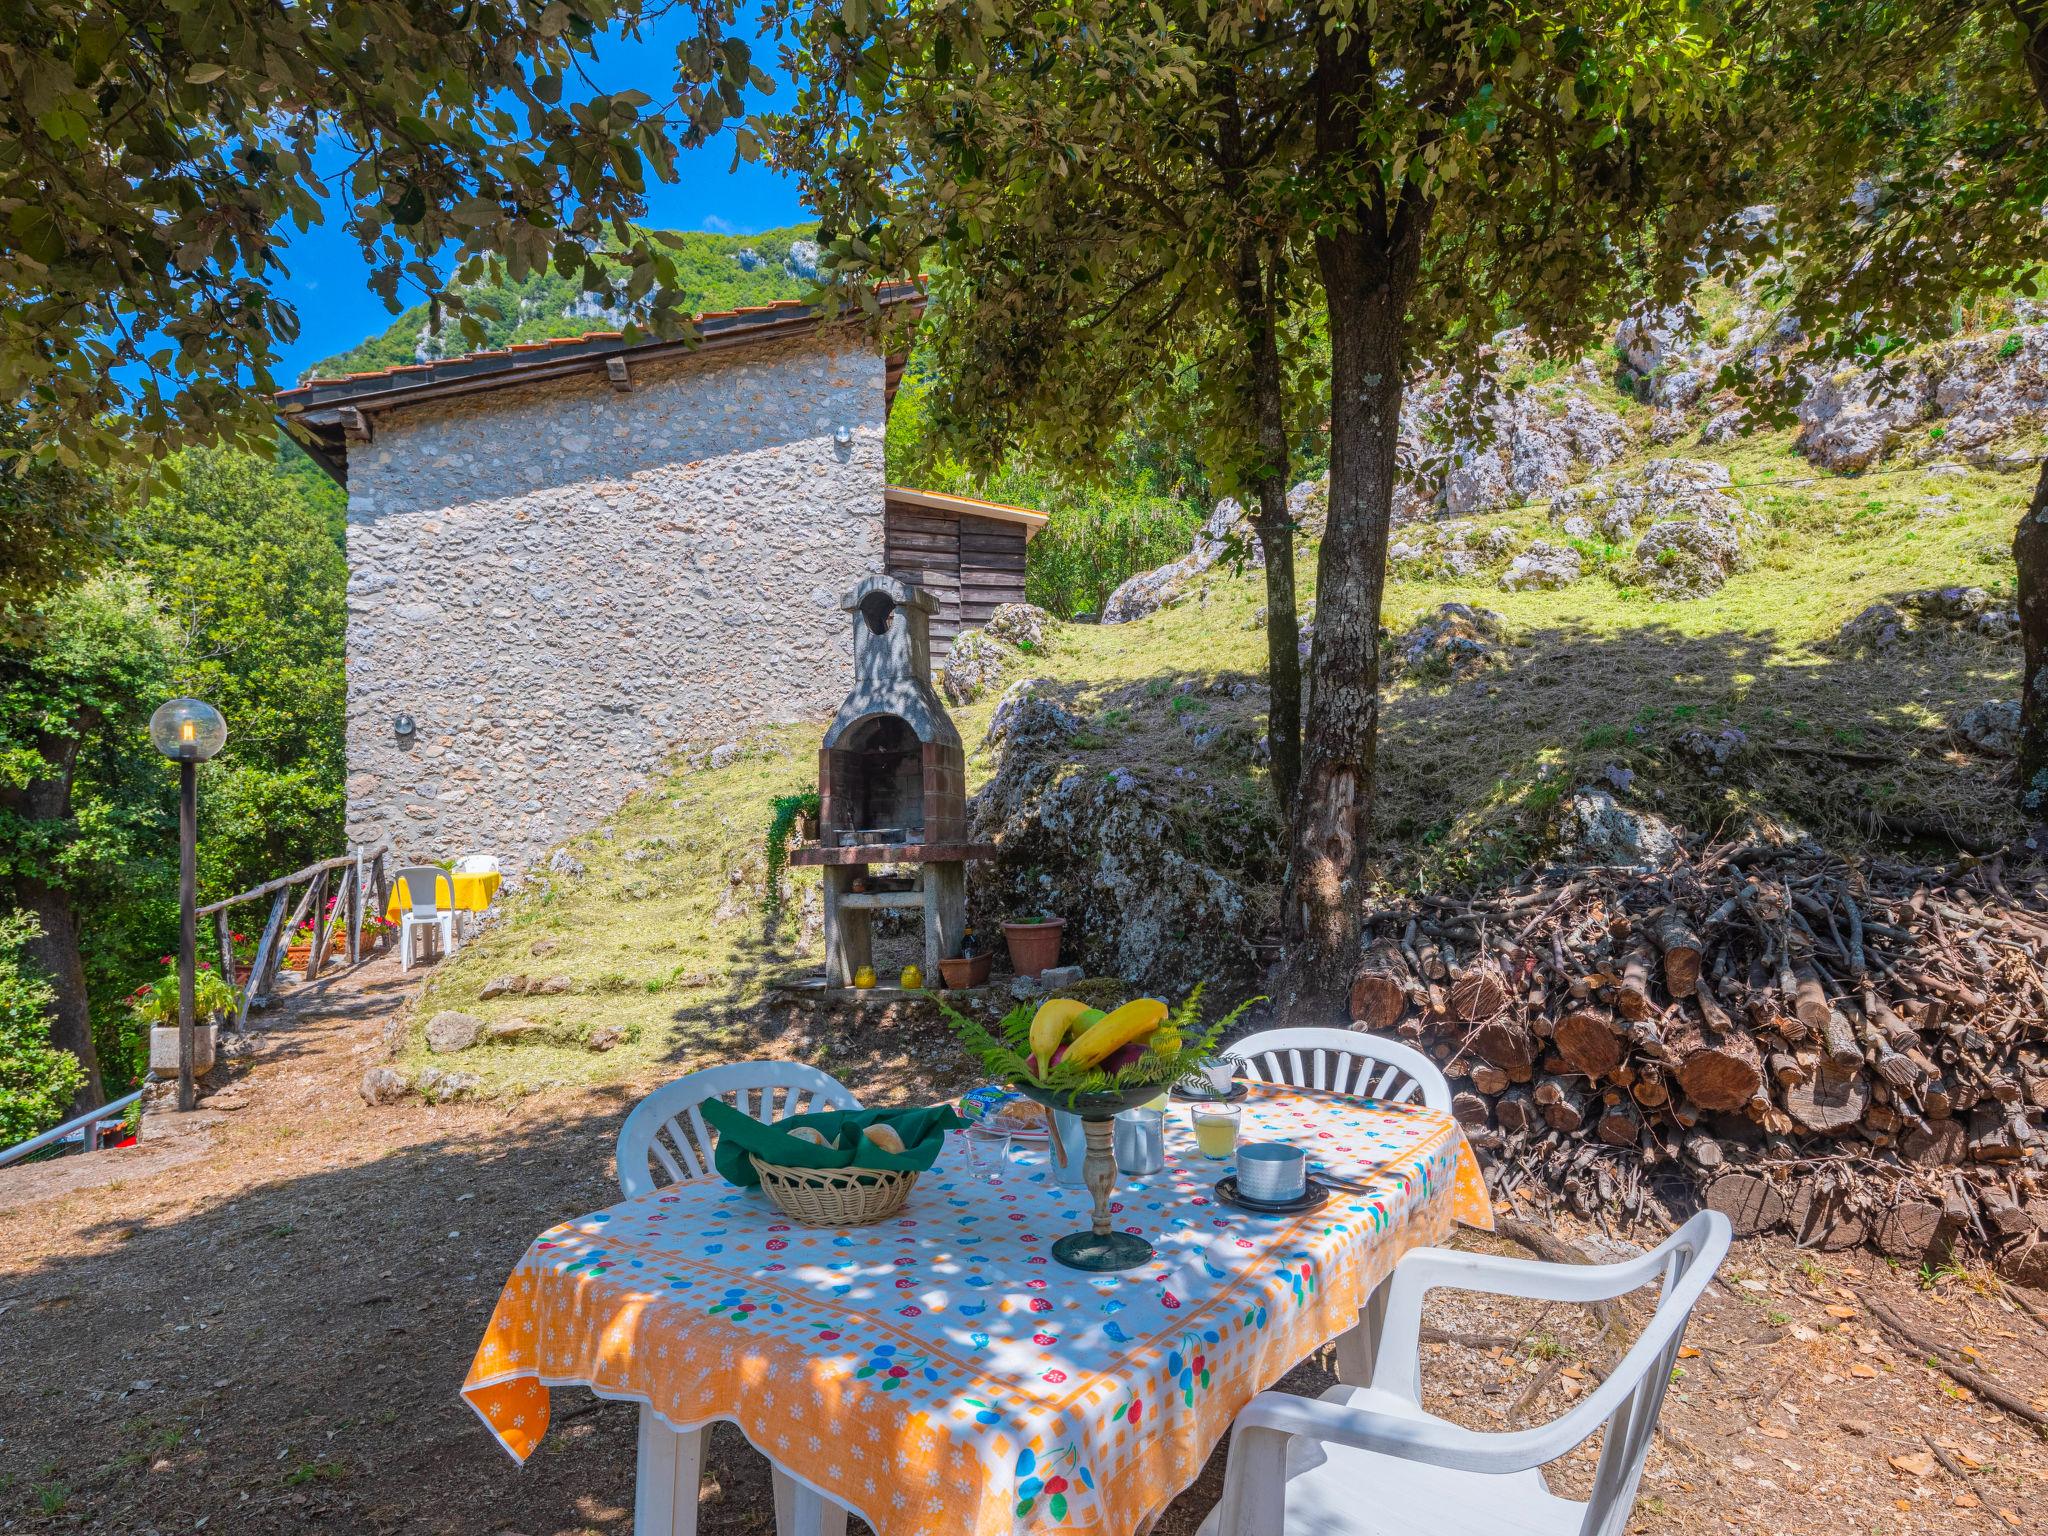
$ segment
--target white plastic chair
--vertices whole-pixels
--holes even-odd
[[[441,908],[438,899],[442,883],[447,879],[447,873],[434,865],[404,867],[396,872],[395,880],[403,884],[404,896],[400,918],[400,949],[401,971],[409,970],[412,959],[414,930],[431,927],[441,935],[442,955],[450,954],[456,946],[451,884],[451,907]]]
[[[659,1088],[635,1107],[619,1130],[616,1167],[621,1188],[629,1199],[660,1187],[655,1164],[673,1181],[712,1175],[716,1137],[698,1108],[707,1099],[724,1099],[742,1113],[770,1123],[792,1115],[827,1109],[857,1110],[862,1107],[854,1093],[824,1071],[797,1062],[759,1061],[724,1065],[695,1072]],[[634,1536],[696,1536],[704,1441],[703,1428],[676,1431],[643,1404],[639,1419]],[[848,1511],[788,1477],[778,1465],[772,1478],[779,1536],[845,1536]]]
[[[1419,1100],[1427,1107],[1449,1113],[1453,1096],[1442,1072],[1426,1055],[1410,1046],[1368,1033],[1344,1028],[1278,1028],[1247,1036],[1228,1047],[1224,1054],[1243,1063],[1245,1073],[1254,1080],[1403,1103]]]
[[[1222,1500],[1200,1528],[1199,1536],[1617,1536],[1625,1529],[1687,1319],[1727,1253],[1732,1229],[1724,1215],[1700,1212],[1655,1251],[1625,1263],[1603,1266],[1546,1264],[1433,1249],[1410,1251],[1396,1267],[1371,1386],[1338,1386],[1316,1400],[1266,1391],[1249,1402],[1234,1424]],[[1664,1286],[1656,1313],[1610,1375],[1564,1414],[1545,1425],[1508,1433],[1471,1431],[1421,1409],[1418,1347],[1424,1296],[1436,1286],[1562,1302],[1588,1302],[1620,1296],[1657,1280]],[[1604,1428],[1606,1433],[1590,1500],[1581,1502],[1552,1495],[1539,1470]]]
[[[501,872],[498,860],[493,856],[482,854],[470,854],[459,857],[454,864],[454,874],[488,874]]]
[[[1227,1048],[1223,1056],[1240,1061],[1242,1074],[1254,1081],[1333,1092],[1397,1103],[1415,1103],[1450,1114],[1452,1092],[1440,1069],[1418,1049],[1370,1033],[1342,1028],[1274,1028],[1244,1037]],[[1355,1385],[1370,1379],[1373,1340],[1386,1304],[1387,1287],[1383,1282],[1361,1310],[1358,1323],[1335,1341],[1337,1371],[1341,1381]]]
[[[650,1192],[660,1184],[649,1161],[658,1163],[670,1182],[712,1174],[715,1136],[697,1108],[707,1099],[727,1100],[741,1113],[768,1123],[796,1114],[830,1109],[857,1110],[862,1107],[854,1093],[825,1072],[804,1064],[777,1060],[727,1064],[695,1072],[657,1089],[634,1108],[622,1126],[617,1141],[617,1172],[624,1195],[632,1197]]]

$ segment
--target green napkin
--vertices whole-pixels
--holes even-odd
[[[882,1170],[927,1170],[940,1154],[946,1131],[965,1127],[952,1105],[817,1112],[796,1115],[764,1124],[719,1100],[707,1100],[699,1106],[705,1120],[718,1134],[714,1166],[727,1181],[741,1187],[757,1187],[759,1180],[749,1154],[770,1163],[805,1168],[834,1169],[852,1166]],[[888,1124],[900,1135],[906,1149],[900,1153],[886,1152],[862,1135],[867,1125]],[[799,1127],[812,1127],[826,1138],[825,1146],[789,1134]]]

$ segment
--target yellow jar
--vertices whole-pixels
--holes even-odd
[[[853,985],[860,989],[869,989],[875,987],[877,980],[876,974],[872,966],[863,966],[857,969],[853,979]]]
[[[923,973],[916,963],[905,965],[900,976],[900,986],[906,990],[920,990],[924,983]]]

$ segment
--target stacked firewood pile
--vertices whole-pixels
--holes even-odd
[[[2048,1260],[2048,893],[1989,862],[1937,869],[1875,860],[1849,865],[1803,845],[1745,844],[1710,850],[1694,862],[1654,872],[1551,867],[1522,888],[1466,899],[1420,897],[1378,910],[1350,1001],[1359,1026],[1423,1045],[1453,1078],[1457,1113],[1493,1168],[1497,1191],[1565,1201],[1581,1215],[1639,1214],[1650,1201],[1670,1206],[1677,1174],[1746,1233],[1787,1227],[1805,1243],[1842,1248],[1868,1241],[1905,1258],[1937,1257],[1956,1244]]]

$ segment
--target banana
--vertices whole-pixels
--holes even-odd
[[[1157,999],[1141,998],[1125,1004],[1097,1021],[1067,1049],[1065,1060],[1079,1067],[1092,1067],[1121,1048],[1151,1033],[1168,1015],[1167,1005]]]
[[[1090,1010],[1085,1003],[1073,999],[1055,998],[1043,1003],[1035,1013],[1030,1028],[1030,1048],[1041,1073],[1049,1068],[1053,1052],[1061,1045],[1074,1022]]]

